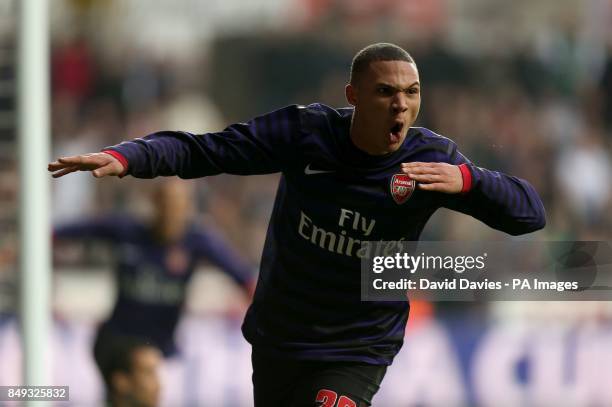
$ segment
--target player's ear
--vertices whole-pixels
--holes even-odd
[[[348,83],[345,87],[345,95],[347,100],[350,105],[355,106],[357,102],[357,92],[355,86],[354,86],[350,83]]]

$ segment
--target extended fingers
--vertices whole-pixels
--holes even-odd
[[[417,162],[415,163],[405,163],[401,165],[401,168],[404,173],[409,174],[444,174],[446,170],[445,166],[441,163],[423,163]]]
[[[60,163],[72,165],[81,165],[83,166],[99,164],[100,160],[99,154],[85,154],[81,155],[59,158],[58,160]]]
[[[65,168],[70,165],[61,163],[59,161],[55,161],[48,164],[48,171],[52,172]]]
[[[57,160],[59,163],[71,165],[80,164],[82,161],[82,156],[71,156],[67,157],[61,157]]]
[[[424,162],[412,162],[408,163],[402,163],[401,166],[402,170],[413,171],[430,171],[434,170],[438,168],[438,163]]]
[[[401,164],[401,168],[403,172],[409,175],[412,174],[434,174],[447,176],[451,176],[456,170],[456,166],[446,163],[434,163],[436,162],[429,163],[414,162],[410,163],[405,163]]]
[[[52,176],[54,178],[58,178],[73,172],[78,171],[78,167],[74,166],[70,166],[64,168],[59,171],[53,173]],[[52,171],[56,171],[54,170],[49,170]]]
[[[48,168],[47,168],[49,172],[55,172],[60,170],[69,169],[74,170],[66,172],[67,173],[75,171],[80,169],[84,169],[80,156],[75,156],[71,157],[62,157],[48,164]],[[53,174],[54,177],[58,177],[66,174],[62,171],[57,173]]]
[[[402,164],[402,171],[410,177],[410,178],[420,182],[434,182],[442,180],[443,171],[441,167],[434,165],[436,163],[409,163],[405,164]]]
[[[414,180],[418,182],[427,182],[425,183],[439,182],[444,181],[444,176],[439,174],[431,174],[423,173],[425,174],[412,173],[408,173],[409,177]]]

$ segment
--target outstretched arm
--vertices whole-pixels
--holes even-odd
[[[193,237],[190,243],[194,245],[194,250],[198,257],[209,261],[231,277],[235,282],[248,290],[254,279],[254,274],[243,259],[241,255],[223,239],[219,234],[214,232],[214,230],[207,229],[205,230],[199,230]]]
[[[120,239],[125,226],[118,227],[117,224],[125,224],[124,220],[117,218],[104,217],[102,218],[86,219],[62,224],[55,226],[53,230],[53,234],[54,238],[63,239],[95,239],[116,241]]]
[[[162,131],[137,139],[109,147],[104,152],[61,158],[48,165],[54,177],[60,177],[75,171],[92,171],[95,177],[129,175],[140,178],[177,175],[182,178],[192,178],[223,173],[243,175],[272,173],[281,171],[295,161],[292,152],[296,150],[294,136],[299,133],[299,114],[297,106],[290,106],[256,118],[246,123],[235,124],[218,133],[196,134],[177,131]]]

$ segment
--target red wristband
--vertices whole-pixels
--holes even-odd
[[[461,192],[462,194],[466,193],[470,191],[472,186],[472,177],[471,173],[467,164],[461,164],[458,166],[461,172],[463,183],[462,189]]]
[[[120,178],[125,176],[127,172],[128,168],[128,162],[124,155],[114,150],[103,150],[102,152],[110,155],[117,159],[122,165],[124,169],[122,173],[119,176]]]

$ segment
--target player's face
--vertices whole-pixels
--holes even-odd
[[[159,404],[160,385],[159,374],[158,370],[161,364],[161,355],[159,351],[152,347],[144,347],[135,351],[132,356],[132,367],[129,375],[130,391],[130,399],[134,401],[134,405],[146,407],[153,407]]]
[[[368,68],[354,84],[347,85],[346,90],[347,99],[355,108],[354,124],[350,134],[357,146],[372,154],[384,154],[396,151],[402,145],[409,129],[414,123],[418,115],[421,101],[419,75],[415,64],[404,61],[377,61],[371,63]]]

